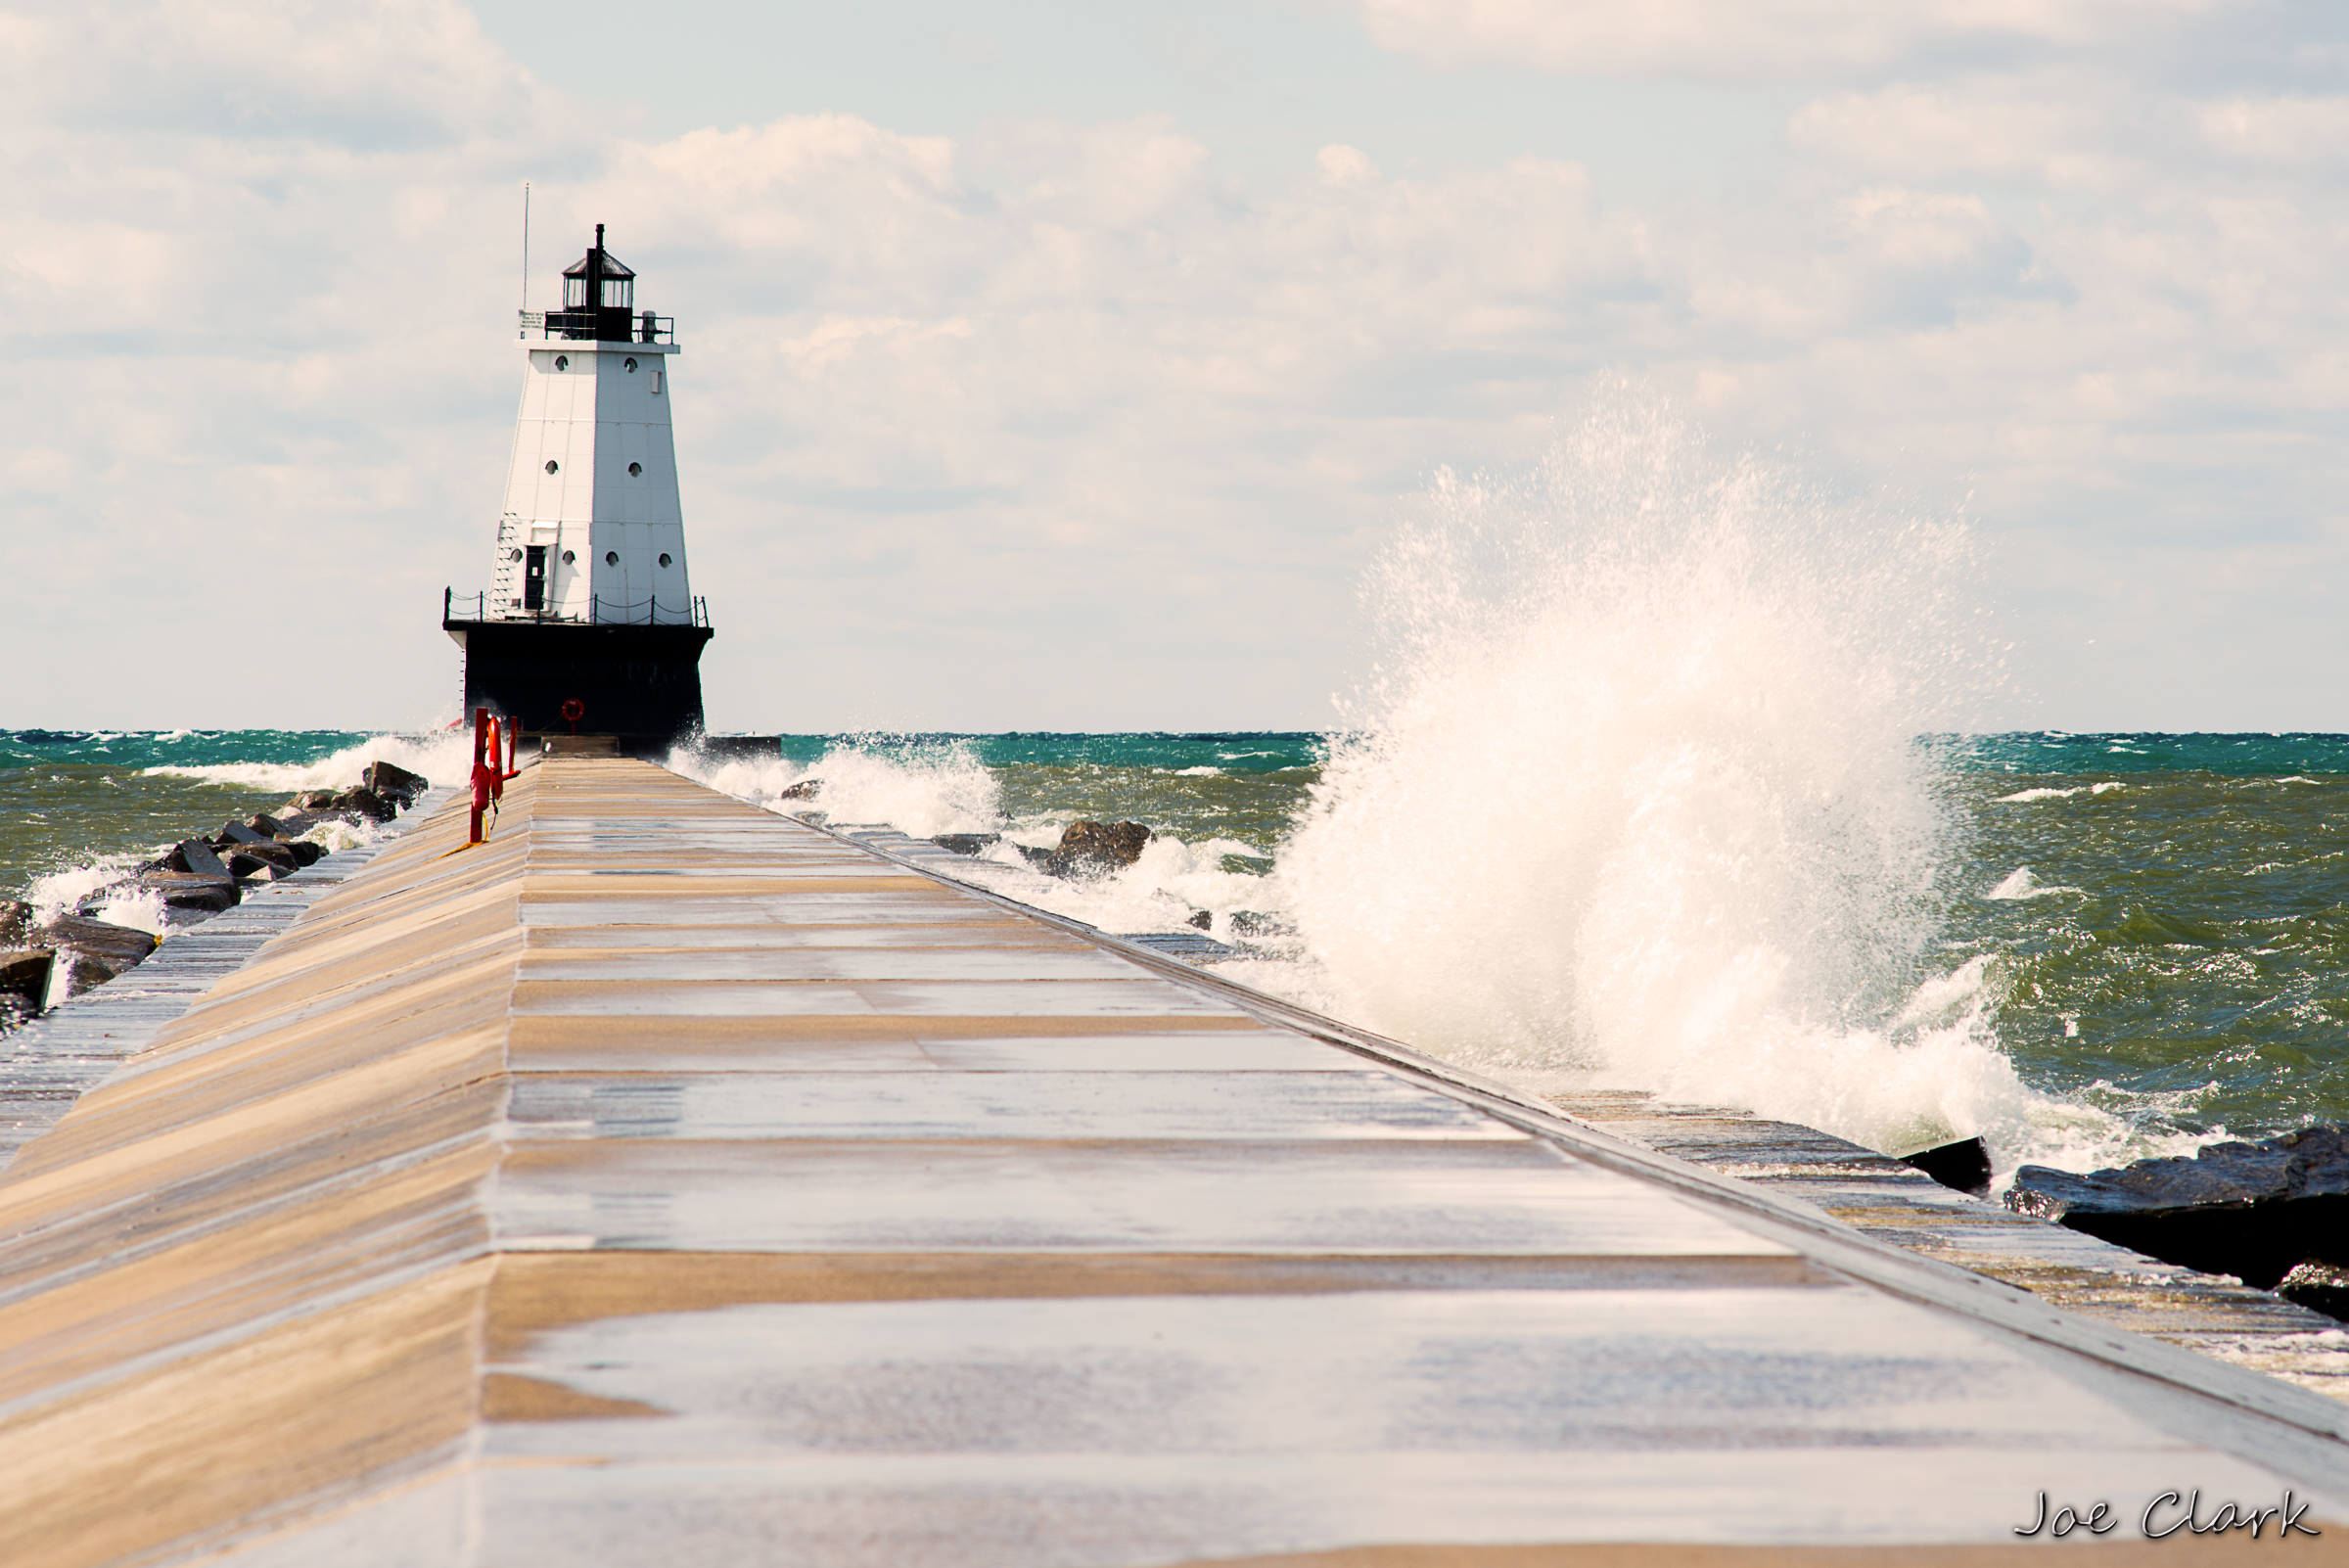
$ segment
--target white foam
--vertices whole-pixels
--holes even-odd
[[[1265,877],[1223,870],[1225,854],[1263,855],[1262,848],[1222,837],[1190,844],[1170,833],[1159,833],[1133,865],[1100,876],[1053,877],[1033,868],[1015,846],[1054,849],[1072,818],[1040,815],[1008,821],[997,783],[964,742],[906,744],[874,736],[838,741],[805,769],[782,761],[720,761],[686,747],[671,753],[667,765],[714,789],[782,813],[814,816],[835,827],[887,826],[922,839],[944,833],[997,832],[1005,841],[952,868],[965,879],[1019,899],[1113,932],[1176,931],[1193,927],[1193,916],[1205,909],[1219,932],[1227,934],[1232,911],[1272,912],[1280,896]],[[784,791],[809,782],[816,786],[813,797],[786,798]],[[1186,774],[1215,774],[1220,769],[1193,767]]]
[[[836,742],[810,766],[803,768],[782,761],[723,760],[687,746],[671,751],[665,765],[714,789],[784,813],[817,812],[834,824],[891,825],[914,837],[995,830],[1001,819],[999,788],[964,742],[899,743],[876,737]],[[813,799],[785,799],[785,790],[812,782],[819,787]]]
[[[2081,895],[2085,890],[2069,886],[2046,886],[2039,883],[2028,865],[2024,865],[2009,874],[1983,897],[1992,900],[2021,900],[2055,895]]]
[[[2023,803],[2074,797],[2083,794],[2099,795],[2127,788],[2126,784],[2120,781],[2104,781],[2085,786],[2033,788],[1995,798],[2001,803]]]
[[[1506,481],[1439,481],[1424,523],[1405,530],[1381,558],[1365,593],[1391,644],[1277,864],[1334,1010],[1420,1047],[1529,1084],[1582,1072],[1680,1098],[1740,1104],[1889,1149],[1982,1132],[2004,1163],[2079,1142],[2082,1123],[2114,1129],[2111,1117],[2047,1100],[2022,1084],[1992,1032],[1999,983],[1976,964],[1955,976],[1934,974],[1940,900],[1956,855],[1938,774],[1911,737],[1941,728],[1995,676],[1996,659],[1979,639],[1961,530],[1822,506],[1797,480],[1751,461],[1720,462],[1667,410],[1633,395],[1593,412],[1533,474]]]
[[[424,776],[435,785],[459,784],[471,776],[472,735],[470,728],[450,728],[424,735],[383,734],[357,742],[312,763],[235,762],[206,765],[161,764],[144,769],[147,774],[191,778],[212,784],[254,791],[295,793],[314,789],[342,789],[357,783],[367,762],[380,760]]]
[[[113,854],[34,878],[27,888],[23,899],[34,906],[34,921],[41,924],[76,910],[84,900],[124,882],[137,862],[136,856]],[[157,930],[161,925],[142,925],[142,929]]]
[[[166,907],[161,892],[140,889],[134,884],[125,882],[110,887],[104,899],[92,909],[93,918],[163,937],[167,929]]]
[[[148,774],[192,778],[223,787],[291,794],[309,789],[345,788],[357,783],[367,761],[388,761],[440,784],[455,782],[470,772],[471,732],[447,731],[422,737],[384,735],[350,746],[313,763],[234,762],[197,766],[158,765],[143,770]],[[88,905],[94,918],[169,937],[170,931],[161,894],[139,889],[132,879],[142,854],[116,854],[98,857],[32,879],[23,897],[34,906],[36,922],[44,922]],[[334,820],[324,821],[300,836],[332,853],[372,843],[383,831],[382,824]],[[213,824],[192,823],[185,826],[191,836],[217,832]]]

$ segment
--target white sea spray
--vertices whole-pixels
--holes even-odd
[[[473,740],[471,728],[448,728],[418,735],[385,734],[358,741],[312,762],[239,761],[213,764],[161,764],[143,770],[152,775],[175,776],[256,791],[293,793],[320,789],[343,789],[357,783],[367,763],[380,760],[422,775],[436,786],[460,784],[470,777]]]
[[[444,729],[422,735],[383,734],[356,741],[315,761],[288,763],[249,761],[205,764],[156,764],[140,770],[148,775],[181,778],[233,790],[294,793],[315,789],[344,789],[357,783],[366,764],[379,759],[420,774],[436,785],[457,784],[470,772],[471,730]],[[173,930],[161,895],[136,885],[140,854],[118,853],[94,856],[31,878],[23,897],[33,906],[36,925],[78,910],[109,923],[170,936]],[[383,831],[375,822],[329,819],[300,836],[330,853],[373,843]],[[184,825],[181,836],[207,838],[220,831],[216,822],[192,821]],[[154,736],[159,743],[181,739],[194,732],[181,730]]]
[[[1191,842],[1159,831],[1133,865],[1071,877],[1050,876],[1034,867],[1018,847],[1049,852],[1073,818],[1060,814],[1007,815],[999,783],[965,742],[868,735],[838,738],[811,763],[728,758],[708,748],[678,747],[666,765],[714,788],[784,814],[804,814],[839,829],[884,825],[919,839],[953,833],[996,834],[1001,842],[952,866],[962,879],[1114,933],[1192,930],[1200,912],[1227,930],[1231,913],[1275,908],[1279,895],[1264,876],[1225,869],[1225,855],[1262,855],[1260,847],[1219,836]],[[1177,776],[1218,777],[1221,768],[1180,769]]]
[[[1980,1131],[2002,1164],[2130,1136],[2111,1117],[2050,1100],[2024,1086],[1994,1036],[1999,975],[1978,961],[1950,974],[1936,941],[1960,836],[1936,760],[1913,737],[1954,727],[1999,677],[2001,655],[1982,630],[1962,525],[1836,504],[1782,467],[1721,457],[1659,400],[1629,392],[1596,407],[1530,473],[1506,479],[1444,477],[1372,572],[1364,594],[1386,647],[1278,863],[1321,989],[1341,1015],[1527,1087],[1589,1081],[1754,1109],[1898,1152]]]
[[[810,811],[832,824],[888,825],[917,838],[944,833],[992,831],[1000,826],[1000,786],[965,743],[951,740],[908,742],[886,736],[852,736],[833,741],[813,763],[803,767],[779,759],[748,759],[688,745],[672,750],[665,765],[721,792],[783,812]],[[795,797],[787,793],[803,786],[815,793]]]

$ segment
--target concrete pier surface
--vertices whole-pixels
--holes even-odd
[[[2297,1561],[2349,1560],[2349,1406],[2066,1310],[1998,1280],[1889,1245],[1787,1195],[1676,1159],[1307,1014],[623,759],[553,759],[510,784],[495,837],[466,849],[462,812],[443,811],[301,913],[0,1173],[0,1564],[899,1565],[1433,1564],[1979,1562],[2040,1548],[2012,1534],[2046,1504],[2118,1521],[2090,1559],[2174,1563],[2279,1548]],[[2290,1493],[2303,1531],[2141,1539],[2141,1521],[2274,1508]]]

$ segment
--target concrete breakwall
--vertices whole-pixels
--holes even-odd
[[[1756,1549],[1911,1547],[1956,1563],[2009,1546],[2040,1494],[2136,1512],[2168,1488],[2267,1508],[2288,1488],[2318,1521],[2349,1517],[2349,1409],[2302,1390],[2060,1311],[2005,1284],[1886,1246],[1815,1210],[1594,1130],[1357,1034],[622,759],[554,759],[511,784],[497,836],[465,849],[462,813],[439,814],[302,912],[0,1173],[0,1561],[24,1566],[228,1559],[253,1563],[1171,1563],[1315,1552],[1314,1562],[1564,1562],[1640,1543],[1654,1561],[1761,1561]]]

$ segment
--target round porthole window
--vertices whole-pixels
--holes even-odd
[[[616,551],[608,551],[605,558],[607,565],[613,566],[617,566],[619,559],[618,555]]]
[[[638,369],[638,361],[630,356],[623,361],[623,367],[626,372],[633,373]]]
[[[525,552],[519,548],[514,548],[509,551],[509,559],[516,561],[523,560]]]
[[[544,472],[550,476],[558,472],[559,465],[556,460],[548,459],[544,465]]]
[[[567,355],[557,355],[554,362],[555,369],[559,372],[568,370],[569,361]]]
[[[631,462],[628,466],[628,472],[631,477],[635,477],[640,476],[642,471],[640,462]]]
[[[576,563],[576,555],[574,551],[567,550],[563,552],[561,559],[565,565],[571,565]]]
[[[671,565],[671,558],[668,553],[664,553],[659,556],[659,565],[666,568]]]

